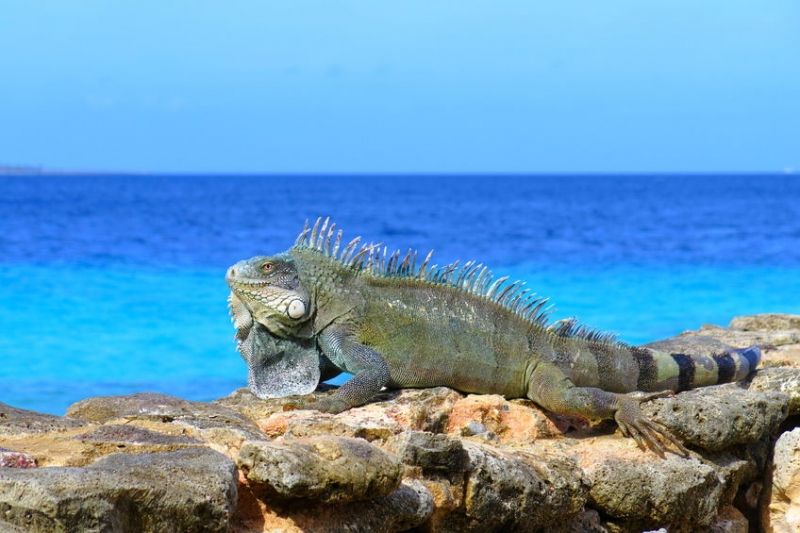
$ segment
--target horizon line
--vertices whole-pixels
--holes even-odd
[[[413,171],[409,172],[393,171],[358,171],[350,172],[334,171],[330,172],[308,171],[248,171],[244,172],[228,171],[144,171],[56,169],[27,166],[0,165],[0,177],[23,176],[36,176],[49,177],[62,176],[89,177],[93,176],[140,177],[288,177],[372,178],[393,177],[479,177],[483,176],[502,177],[687,177],[738,176],[800,176],[800,173],[791,168],[779,170],[711,171]]]

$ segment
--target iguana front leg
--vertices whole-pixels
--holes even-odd
[[[556,413],[585,416],[590,418],[615,419],[624,435],[633,438],[642,449],[649,448],[663,457],[667,450],[664,441],[671,443],[685,455],[689,454],[680,440],[664,427],[648,419],[641,410],[639,403],[672,394],[672,390],[648,394],[636,392],[624,394],[608,392],[595,387],[578,387],[557,367],[548,363],[540,363],[531,371],[528,389],[528,397],[542,407]]]
[[[340,369],[353,374],[353,377],[338,389],[331,396],[312,403],[306,403],[304,407],[331,413],[339,413],[352,407],[362,405],[370,400],[386,385],[390,378],[390,373],[388,363],[379,353],[364,345],[357,342],[348,334],[328,328],[318,336],[318,342],[321,349],[333,364]]]

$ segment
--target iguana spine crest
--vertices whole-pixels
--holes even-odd
[[[618,345],[622,347],[628,347],[627,343],[619,341],[616,334],[605,332],[579,324],[574,318],[548,323],[553,310],[552,306],[547,306],[550,298],[540,297],[524,287],[526,282],[518,280],[508,284],[509,275],[495,279],[491,271],[481,263],[469,261],[459,267],[459,261],[443,266],[436,265],[428,266],[434,250],[429,251],[422,263],[417,267],[418,251],[409,249],[401,261],[402,252],[398,249],[387,255],[387,248],[380,243],[361,244],[361,236],[354,238],[340,252],[343,234],[342,230],[336,231],[336,223],[329,224],[330,218],[319,217],[311,228],[307,219],[304,228],[295,241],[294,248],[315,250],[348,268],[376,276],[415,279],[434,284],[445,285],[477,295],[504,307],[509,311],[545,329],[548,333],[558,337],[583,339],[590,342]]]

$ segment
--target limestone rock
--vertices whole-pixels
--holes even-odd
[[[0,402],[0,436],[7,435],[33,434],[58,432],[85,426],[87,422],[80,420],[39,413],[10,406]]]
[[[590,488],[587,509],[599,511],[601,520],[590,520],[591,516],[580,515],[561,521],[555,531],[577,531],[581,530],[614,533],[636,533],[667,528],[671,533],[688,532],[706,532],[720,521],[718,513],[724,506],[729,505],[744,488],[759,482],[769,453],[768,441],[733,448],[724,452],[694,454],[689,458],[676,454],[669,454],[664,458],[640,449],[629,439],[617,435],[601,438],[583,438],[566,441],[568,445],[559,447],[559,452],[580,467]]]
[[[154,419],[166,422],[181,420],[203,421],[211,425],[228,424],[251,424],[250,420],[233,410],[211,403],[193,402],[164,394],[144,392],[120,396],[109,396],[89,398],[71,405],[67,410],[67,416],[78,419],[96,422],[106,422],[110,420],[122,418],[135,419]]]
[[[758,513],[760,495],[763,488],[764,474],[770,463],[771,449],[771,439],[765,439],[760,442],[752,444],[736,446],[724,451],[711,453],[705,452],[697,454],[705,463],[715,468],[722,483],[721,504],[735,503],[741,512],[753,517]]]
[[[30,453],[16,451],[0,447],[0,467],[13,468],[33,468],[37,466],[36,458]]]
[[[70,406],[67,411],[68,416],[84,420],[102,423],[122,419],[129,421],[153,421],[176,424],[188,428],[192,436],[218,444],[222,449],[237,448],[246,439],[255,439],[264,438],[263,434],[252,421],[237,411],[212,403],[194,402],[158,393],[138,393],[130,395],[97,397],[85,399]]]
[[[356,533],[390,533],[406,531],[425,522],[433,510],[431,495],[423,484],[417,481],[409,481],[402,484],[398,489],[383,497],[360,502],[353,502],[340,506],[317,506],[304,518],[315,520],[314,526],[303,528],[303,531],[325,533],[332,531],[346,531]],[[302,524],[304,520],[297,521]]]
[[[543,529],[541,533],[609,533],[609,529],[604,524],[598,512],[592,509],[588,509],[573,517]]]
[[[704,325],[696,332],[688,332],[681,334],[687,336],[693,336],[698,335],[711,337],[735,347],[740,348],[753,345],[772,346],[780,346],[800,343],[800,331],[744,331],[735,329],[731,329],[713,325]]]
[[[776,432],[788,414],[788,396],[780,392],[747,390],[737,383],[691,390],[669,397],[648,402],[641,406],[645,414],[674,431],[689,443],[708,450],[720,450],[739,444],[757,442]]]
[[[800,344],[800,315],[778,314],[763,314],[735,317],[727,327],[707,324],[695,331],[687,331],[675,338],[666,340],[673,342],[673,340],[683,339],[689,342],[693,339],[703,337],[738,348],[756,345],[779,347]]]
[[[316,437],[301,439],[283,439],[279,441],[247,441],[241,449],[237,462],[251,484],[266,485],[283,497],[307,498],[327,502],[341,502],[370,499],[386,495],[397,489],[402,479],[403,469],[397,458],[361,439],[337,437]]]
[[[190,437],[169,435],[132,425],[108,424],[94,429],[88,432],[74,436],[72,439],[99,444],[109,444],[120,448],[128,445],[180,447],[185,446],[197,446],[203,444],[199,440]]]
[[[748,346],[758,345],[763,346],[782,346],[800,343],[800,331],[743,331],[735,329],[731,329],[710,325],[706,325],[701,327],[697,334],[712,337],[737,348],[744,348]],[[695,335],[692,331],[683,335]]]
[[[28,533],[28,530],[13,525],[5,522],[0,522],[0,533]]]
[[[708,356],[722,353],[732,348],[731,345],[712,336],[697,334],[693,332],[688,332],[679,336],[653,342],[643,345],[645,347],[658,351],[668,353],[679,353],[704,355]]]
[[[758,370],[746,383],[750,390],[759,391],[774,391],[783,393],[788,396],[788,412],[789,416],[794,416],[800,414],[800,368],[773,367]]]
[[[728,328],[733,330],[766,332],[789,331],[800,332],[800,315],[768,313],[764,314],[735,317],[730,323]]]
[[[713,524],[708,529],[706,533],[748,533],[749,529],[749,523],[746,517],[733,506],[728,505],[723,507]]]
[[[264,421],[262,426],[265,430],[277,421],[281,421],[280,425],[285,426],[284,435],[294,437],[308,437],[322,435],[361,438],[370,442],[377,440],[384,440],[403,431],[404,427],[395,421],[381,404],[369,404],[356,410],[349,410],[334,416],[314,411],[302,413],[296,412],[285,413],[281,415],[273,415],[268,421]]]
[[[449,424],[454,404],[464,398],[462,394],[446,387],[437,387],[428,389],[410,389],[399,391],[392,391],[384,397],[386,401],[391,401],[391,407],[385,411],[397,423],[406,430],[437,433],[445,432]]]
[[[618,522],[626,524],[624,531],[640,531],[670,524],[677,530],[691,531],[693,527],[712,525],[717,514],[723,486],[714,468],[698,460],[669,455],[654,468],[650,462],[632,454],[628,456],[609,455],[604,460],[594,455],[592,464],[584,463],[584,470],[590,481],[590,506]]]
[[[498,395],[483,395],[471,394],[454,403],[448,417],[447,434],[466,435],[490,432],[497,437],[498,443],[531,442],[541,438],[552,438],[560,435],[568,428],[567,417],[547,414],[532,402],[525,400],[508,401]],[[562,423],[556,424],[555,419],[560,419]]]
[[[398,456],[404,463],[423,476],[436,504],[430,525],[432,531],[533,531],[579,511],[586,499],[587,490],[580,470],[572,460],[559,455],[502,448],[452,436],[422,432],[406,432],[387,440],[385,448]]]
[[[794,481],[798,430],[782,435],[775,456],[775,488],[770,490],[771,439],[797,422],[785,415],[800,414],[800,370],[776,360],[743,383],[695,390],[644,404],[643,411],[687,439],[692,450],[690,459],[671,453],[665,460],[622,437],[614,422],[600,423],[548,413],[527,400],[508,400],[496,395],[465,395],[444,387],[382,392],[370,403],[335,415],[300,409],[300,398],[259,399],[244,388],[213,403],[192,402],[161,394],[148,393],[87,399],[71,406],[65,418],[0,406],[0,465],[18,468],[0,468],[0,533],[43,531],[228,531],[235,533],[334,531],[397,532],[497,531],[622,533],[647,531],[737,533],[763,525],[771,531],[794,531],[797,515]],[[800,353],[798,318],[784,314],[736,318],[729,328],[710,326],[650,345],[671,352],[716,353],[733,346],[785,343],[770,352],[788,360]],[[332,387],[323,385],[312,397],[322,398]]]
[[[469,465],[469,456],[460,439],[446,435],[423,432],[408,431],[388,440],[384,448],[399,457],[402,462],[409,465],[421,468],[423,473],[434,474],[438,473],[449,476],[459,476],[466,471]]]
[[[256,421],[261,430],[271,437],[286,435],[297,437],[313,436],[322,434],[363,438],[369,441],[386,439],[405,430],[441,432],[448,426],[451,405],[463,398],[462,394],[444,387],[427,389],[410,389],[381,392],[371,403],[354,410],[349,410],[334,416],[314,411],[297,411],[298,398],[292,397],[261,400],[245,389],[239,389],[227,397],[216,401],[219,405],[234,409]],[[324,394],[314,393],[317,398]],[[328,390],[326,385],[322,390]]]
[[[706,324],[698,330],[686,331],[675,337],[651,343],[644,346],[663,351],[674,353],[697,353],[708,355],[721,352],[730,347],[742,348],[753,345],[763,346],[763,366],[778,365],[800,366],[800,315],[776,314],[763,314],[737,317],[733,319],[728,327]]]
[[[581,471],[575,463],[558,456],[542,457],[538,454],[528,453],[518,450],[506,450],[465,440],[463,446],[469,458],[467,469],[464,475],[463,499],[460,505],[447,513],[438,515],[432,525],[434,530],[444,532],[534,531],[578,513],[586,502],[588,487]]]
[[[235,464],[221,454],[207,449],[194,448],[174,452],[147,454],[116,454],[108,456],[87,467],[59,467],[28,469],[0,469],[0,520],[31,533],[136,531],[141,532],[186,531],[225,532],[236,505],[237,493]]]
[[[328,504],[316,501],[289,499],[271,502],[267,508],[253,503],[264,496],[256,491],[245,493],[245,499],[251,502],[250,514],[242,513],[234,520],[232,532],[327,533],[331,532],[366,533],[392,533],[409,531],[418,526],[423,526],[433,510],[433,500],[429,491],[422,482],[415,480],[406,480],[394,491],[386,495],[366,500]],[[244,485],[242,490],[250,491],[251,487]]]
[[[251,392],[249,388],[244,387],[236,390],[227,396],[213,401],[212,404],[219,405],[226,408],[235,410],[252,420],[264,419],[274,414],[288,410],[288,406],[299,401],[301,397],[290,396],[286,397],[261,399]],[[317,390],[320,391],[326,385],[322,384]]]
[[[774,453],[774,462],[772,470],[772,487],[768,497],[768,505],[764,513],[764,530],[769,533],[795,533],[800,530],[800,427],[783,434],[776,443]]]

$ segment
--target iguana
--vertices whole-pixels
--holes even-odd
[[[343,371],[354,375],[331,395],[304,406],[333,414],[369,402],[383,387],[406,388],[445,386],[467,393],[494,393],[510,398],[528,398],[553,413],[581,415],[593,419],[615,419],[623,433],[663,456],[670,443],[686,454],[681,441],[662,426],[644,417],[639,403],[691,388],[744,379],[759,364],[761,353],[756,346],[708,356],[663,353],[622,343],[614,336],[584,327],[572,320],[549,323],[547,300],[529,293],[520,281],[508,283],[508,277],[495,278],[485,265],[469,262],[460,267],[457,262],[443,267],[429,266],[431,251],[417,267],[417,252],[386,254],[386,248],[353,240],[342,249],[342,232],[320,218],[310,230],[307,224],[289,251],[271,256],[259,256],[234,264],[225,275],[231,289],[230,306],[241,353],[250,366],[249,386],[261,398],[311,393],[320,381]]]

